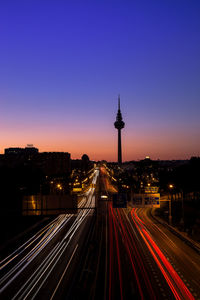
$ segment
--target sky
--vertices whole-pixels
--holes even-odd
[[[41,151],[65,151],[71,153],[71,158],[79,158],[85,153],[93,160],[117,161],[117,132],[113,124],[116,118],[118,93],[121,98],[121,109],[125,127],[122,131],[122,143],[123,161],[143,159],[147,155],[154,159],[187,159],[193,156],[200,156],[200,6],[200,0],[120,0],[97,0],[89,1],[39,0],[0,1],[0,154],[8,147],[24,147],[31,143]]]

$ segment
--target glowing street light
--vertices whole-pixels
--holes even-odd
[[[171,209],[172,195],[172,190],[174,187],[174,185],[173,184],[169,184],[169,188],[171,191],[171,199],[169,199],[169,224],[172,225],[172,216]]]

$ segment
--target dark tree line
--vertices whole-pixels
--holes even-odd
[[[169,184],[173,184],[175,188],[175,191],[179,192],[181,190],[186,193],[191,192],[200,192],[200,158],[198,157],[192,157],[188,163],[169,170],[164,170],[160,172],[159,176],[160,186],[163,190],[167,190]]]

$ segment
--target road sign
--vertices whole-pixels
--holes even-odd
[[[145,193],[149,193],[153,194],[156,193],[154,194],[158,193],[159,188],[155,186],[149,186],[145,187]]]
[[[125,193],[116,193],[118,194],[113,194],[113,208],[126,208],[127,206],[127,194]]]
[[[73,192],[81,192],[82,190],[82,188],[80,187],[76,187],[78,188],[73,188]]]
[[[132,197],[132,203],[134,207],[160,207],[160,194],[158,193],[154,194],[134,194]]]

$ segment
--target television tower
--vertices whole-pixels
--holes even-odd
[[[120,108],[120,94],[118,97],[118,110],[115,123],[114,124],[115,128],[118,129],[118,164],[121,164],[122,162],[122,158],[121,141],[121,129],[124,128],[125,124],[122,119],[122,116]]]

